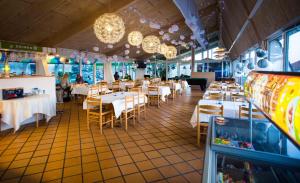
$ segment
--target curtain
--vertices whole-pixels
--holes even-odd
[[[104,65],[104,80],[108,82],[113,82],[115,81],[112,70],[112,64],[109,62],[105,62]]]

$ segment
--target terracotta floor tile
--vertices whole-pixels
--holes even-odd
[[[92,172],[84,173],[83,176],[83,182],[88,183],[101,181],[102,180],[102,176],[100,171],[94,171]]]
[[[82,164],[81,163],[81,157],[74,157],[76,158],[71,158],[65,159],[64,167],[68,167],[78,165]]]
[[[165,166],[171,164],[169,162],[162,157],[160,158],[151,159],[151,161],[154,165],[156,167],[160,167]]]
[[[203,159],[198,159],[189,161],[188,162],[193,168],[197,170],[201,170],[203,167]]]
[[[28,175],[38,173],[43,172],[46,164],[39,164],[35,165],[31,165],[26,168],[25,175]]]
[[[28,152],[24,153],[21,153],[16,156],[15,160],[19,160],[31,158],[33,154],[33,152]]]
[[[21,183],[38,183],[40,182],[42,177],[42,173],[36,173],[38,174],[27,175],[22,177]]]
[[[174,177],[173,177],[166,180],[170,183],[188,183],[188,181],[182,176],[178,176]],[[196,180],[196,182],[200,182],[200,180]]]
[[[157,150],[161,153],[159,154],[162,154],[163,156],[172,155],[176,153],[169,148],[165,148],[167,149],[163,149]]]
[[[128,165],[124,165],[120,166],[121,171],[123,175],[124,175],[130,174],[138,172],[138,169],[135,164],[126,164]]]
[[[82,162],[85,163],[93,162],[98,161],[98,158],[96,154],[92,154],[90,155],[82,156]]]
[[[140,170],[141,171],[147,170],[155,168],[155,167],[151,162],[150,160],[146,160],[146,161],[137,162],[136,164]]]
[[[135,154],[131,155],[132,158],[134,162],[136,162],[143,161],[148,159],[146,155],[143,153],[137,153],[139,154]]]
[[[129,154],[125,151],[127,150],[122,150],[124,149],[120,150],[117,150],[113,151],[113,153],[115,157],[119,157],[128,155]]]
[[[63,183],[81,183],[82,181],[82,175],[81,174],[79,175],[75,175],[67,177],[64,177],[63,179]]]
[[[113,158],[114,157],[112,152],[109,151],[109,152],[100,153],[98,154],[99,160],[103,160]]]
[[[145,178],[147,182],[151,182],[156,181],[162,179],[163,179],[163,177],[158,170],[154,169],[152,170],[143,171],[142,173]]]
[[[30,161],[30,159],[22,159],[24,160],[19,160],[13,161],[9,168],[11,169],[16,168],[24,167],[27,166]]]
[[[180,163],[178,162],[183,162],[184,160],[177,155],[175,153],[174,155],[167,156],[165,157],[171,164]]]
[[[23,168],[19,168],[11,169],[7,170],[2,178],[3,180],[10,179],[18,177],[21,177],[22,176],[24,171],[25,171],[25,167],[21,167]]]
[[[62,169],[55,169],[57,170],[53,170],[45,172],[44,172],[42,180],[44,182],[53,180],[60,179],[62,176]]]
[[[120,157],[117,157],[116,160],[118,165],[122,165],[132,163],[133,161],[130,156],[124,156]]]
[[[110,168],[113,167],[117,166],[117,161],[116,163],[115,159],[108,159],[100,161],[100,165],[102,169]]]
[[[132,174],[124,176],[126,183],[144,183],[145,181],[143,177],[140,173],[134,173],[136,174]]]
[[[196,155],[195,157],[192,153],[189,152],[185,152],[187,153],[182,153],[178,154],[180,157],[186,161],[187,161],[191,160],[196,159]]]
[[[118,167],[112,167],[114,168],[102,169],[102,173],[105,180],[121,176],[121,172],[120,172]]]
[[[189,182],[191,183],[198,182],[201,180],[201,176],[198,172],[194,171],[196,172],[192,172],[185,174],[184,175],[184,176],[188,181]]]
[[[178,163],[173,165],[179,172],[183,174],[184,173],[190,172],[194,170],[190,165],[191,164],[189,164],[185,162],[180,162],[182,163]]]
[[[113,178],[105,181],[105,183],[124,183],[125,181],[124,182],[123,177],[116,177],[118,178]]]
[[[164,177],[167,178],[175,176],[180,174],[174,167],[170,165],[171,166],[168,166],[160,167],[159,170]]]
[[[146,156],[150,159],[158,158],[162,156],[161,155],[159,152],[155,151],[148,151],[150,152],[145,152]]]
[[[82,164],[82,168],[84,173],[89,172],[95,171],[99,171],[100,169],[99,163],[97,162],[92,162],[90,163],[86,163]]]
[[[47,163],[47,165],[45,171],[53,170],[56,169],[60,169],[64,167],[64,162],[59,160],[60,161],[56,161]]]
[[[43,156],[39,157],[35,157],[31,159],[29,165],[33,165],[38,164],[46,163],[48,156]]]
[[[49,162],[58,161],[59,160],[63,160],[65,158],[65,154],[63,153],[59,153],[61,154],[54,154],[49,156],[48,161]]]

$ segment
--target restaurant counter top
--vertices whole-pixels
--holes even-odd
[[[17,88],[22,88],[24,89],[24,93],[32,93],[33,89],[36,88],[40,89],[41,91],[45,91],[45,94],[48,94],[50,97],[51,104],[56,105],[56,94],[55,77],[53,76],[20,76],[20,77],[0,78],[0,100],[2,100],[2,89]],[[12,128],[11,126],[8,128]],[[2,128],[3,129],[6,127]]]

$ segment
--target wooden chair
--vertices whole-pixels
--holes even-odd
[[[230,97],[232,101],[239,102],[244,102],[245,100],[245,96],[240,94],[236,94],[232,93]]]
[[[159,88],[157,87],[148,87],[148,92],[147,94],[148,98],[149,102],[148,100],[148,105],[153,104],[151,103],[156,103],[158,108],[160,105],[160,99],[161,95],[159,93]]]
[[[222,93],[209,93],[208,96],[205,97],[205,99],[210,100],[223,100],[224,98],[224,94]]]
[[[249,118],[249,111],[250,111],[248,107],[244,106],[239,106],[239,118]],[[253,108],[252,111],[252,118],[257,119],[265,119],[265,116],[257,109]]]
[[[104,110],[103,108],[101,96],[100,98],[88,97],[86,101],[87,101],[87,128],[90,129],[90,124],[91,122],[95,122],[99,124],[100,128],[100,132],[101,134],[103,133],[102,130],[103,125],[106,124],[110,123],[112,129],[113,127],[113,116],[114,118],[113,111],[111,110]]]
[[[128,120],[131,119],[133,120],[133,124],[135,125],[135,117],[136,119],[135,111],[135,107],[134,96],[126,96],[125,99],[125,108],[123,112],[122,110],[121,119],[120,117],[121,121],[121,125],[124,119],[125,121],[125,129],[127,132],[128,126]]]
[[[224,110],[223,111],[223,106],[213,105],[197,105],[197,143],[199,146],[200,142],[201,135],[206,135],[207,133],[208,123],[206,122],[202,122],[201,124],[200,114],[205,114],[215,116],[223,116]]]
[[[88,97],[95,97],[99,96],[99,86],[98,85],[95,85],[91,86],[88,93]]]
[[[138,94],[137,98],[137,102],[135,103],[135,107],[137,115],[137,118],[139,122],[140,120],[141,113],[143,113],[144,120],[146,117],[146,95],[142,92],[142,88],[138,87],[140,88],[133,88],[132,87],[131,92],[137,92]]]
[[[175,99],[177,94],[176,86],[177,85],[173,82],[169,84],[171,89],[171,98],[174,99]]]
[[[216,90],[221,91],[222,89],[221,85],[213,85],[215,84],[209,86],[209,90]]]
[[[117,81],[112,83],[112,88],[113,92],[117,92],[121,90],[120,85],[121,84]]]
[[[107,82],[103,82],[99,83],[99,91],[101,95],[107,94],[106,93],[107,89],[108,91],[108,86]]]
[[[235,92],[239,92],[241,89],[241,87],[239,86],[228,86],[227,89],[227,91]]]

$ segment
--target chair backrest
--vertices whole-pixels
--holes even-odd
[[[240,91],[241,89],[241,87],[239,86],[228,86],[227,89],[227,91]]]
[[[86,100],[87,104],[87,109],[88,111],[92,109],[95,110],[95,109],[99,109],[99,112],[102,113],[102,98],[98,96],[97,98],[89,96],[88,96]]]
[[[134,97],[135,96],[125,96],[125,111],[127,111],[129,109],[133,108],[135,106]]]
[[[115,89],[119,89],[120,87],[120,83],[117,81],[112,83],[112,88]]]
[[[99,84],[99,92],[102,94],[106,94],[104,93],[108,90],[108,86],[107,82],[102,82],[100,83]]]
[[[221,85],[213,85],[215,84],[211,85],[210,84],[209,89],[214,90],[222,90],[222,89]]]
[[[154,95],[152,94],[159,95],[159,88],[157,87],[149,86],[148,89],[148,94],[151,94]]]
[[[216,116],[223,116],[224,111],[223,109],[223,105],[197,105],[197,121],[200,122],[199,115],[200,114],[206,114]]]
[[[99,86],[98,85],[95,85],[91,86],[88,93],[88,97],[94,97],[99,96]]]
[[[140,87],[133,87],[135,88],[131,88],[130,91],[131,92],[137,92],[141,93],[142,92],[142,88]]]
[[[245,101],[245,96],[241,94],[237,93],[232,93],[231,96],[231,100],[234,101],[239,101],[240,102]]]
[[[248,107],[244,106],[239,106],[239,118],[244,118],[242,117],[249,118],[249,113],[250,111]],[[257,109],[253,108],[255,109],[252,109],[252,118],[257,119],[263,119],[265,118],[263,114]]]
[[[224,94],[222,93],[209,93],[207,97],[206,98],[206,99],[211,100],[223,100],[224,98]]]

